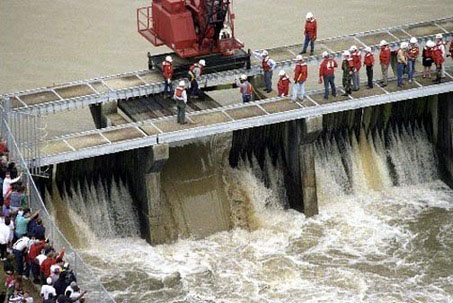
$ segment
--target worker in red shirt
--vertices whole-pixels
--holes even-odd
[[[190,89],[190,97],[193,98],[199,98],[200,96],[200,92],[199,87],[198,80],[201,76],[203,73],[204,68],[206,64],[205,60],[201,59],[198,63],[194,63],[189,69]]]
[[[324,99],[328,99],[329,93],[329,85],[330,85],[332,92],[332,96],[336,98],[335,75],[335,70],[338,66],[337,62],[329,55],[327,51],[324,51],[322,55],[323,59],[324,58],[320,65],[319,74],[319,81],[320,85],[324,80]]]
[[[345,93],[344,92],[343,96],[347,96],[351,95],[352,91],[352,87],[351,82],[354,69],[354,63],[349,51],[345,51],[344,50],[343,55],[344,58],[342,63],[343,77],[342,82]]]
[[[425,45],[422,52],[422,63],[424,67],[423,74],[423,78],[427,77],[431,78],[431,69],[433,62],[433,57],[432,55],[435,44],[432,40],[428,40]]]
[[[353,84],[353,89],[354,91],[358,91],[360,87],[360,69],[362,65],[362,60],[361,53],[355,45],[352,45],[349,50],[354,64],[354,68],[352,80]]]
[[[170,96],[172,95],[172,91],[171,82],[173,75],[173,66],[172,64],[173,60],[171,56],[166,56],[165,60],[162,63],[162,74],[165,82],[164,83],[164,96]]]
[[[380,43],[381,51],[380,49],[380,54],[379,56],[382,74],[383,77],[380,83],[381,83],[382,88],[383,87],[387,86],[388,80],[388,70],[391,60],[391,50],[387,41],[383,40]]]
[[[417,43],[418,42],[416,38],[412,37],[410,40],[410,42],[407,53],[408,61],[408,80],[410,83],[413,82],[413,79],[415,71],[415,66],[417,59],[419,55],[419,47]]]
[[[177,123],[182,124],[186,124],[185,117],[185,113],[186,105],[188,101],[187,94],[185,86],[185,81],[181,80],[176,88],[174,92],[174,96],[173,97],[176,102],[177,110]]]
[[[294,83],[295,83],[292,89],[292,100],[295,101],[299,98],[299,99],[303,100],[306,96],[305,89],[305,81],[307,80],[308,74],[308,69],[307,64],[303,58],[302,55],[297,55],[296,58],[296,65],[294,71]]]
[[[445,60],[444,57],[442,48],[438,45],[436,45],[433,49],[432,53],[433,57],[433,60],[436,66],[436,79],[432,81],[435,83],[441,83],[442,75],[442,67]]]
[[[369,89],[373,88],[373,68],[375,60],[372,52],[370,47],[366,47],[365,49],[364,64],[365,68],[366,66],[366,71],[368,83],[367,82],[368,86]]]
[[[279,73],[279,80],[277,84],[278,92],[278,96],[281,97],[287,97],[289,94],[289,88],[291,81],[284,70],[281,70]]]
[[[444,42],[443,37],[443,36],[440,32],[438,35],[437,33],[435,37],[436,39],[436,45],[440,50],[442,54],[443,60],[445,63],[446,55],[446,42]],[[445,78],[445,68],[444,64],[442,64],[442,68],[441,75],[442,78]]]
[[[308,12],[306,15],[306,19],[304,31],[305,40],[304,41],[304,45],[301,54],[305,54],[309,43],[311,48],[310,55],[314,55],[314,45],[317,38],[317,22],[312,13],[313,12]]]

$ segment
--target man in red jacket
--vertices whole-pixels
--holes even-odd
[[[279,73],[279,80],[277,85],[278,91],[278,96],[281,97],[287,97],[289,94],[289,86],[291,82],[291,81],[284,70],[281,70]]]
[[[306,15],[306,21],[304,31],[305,40],[304,41],[304,45],[301,54],[307,53],[306,52],[309,42],[311,48],[310,55],[313,55],[314,51],[314,44],[317,38],[317,22],[312,13],[308,12]]]
[[[379,57],[380,61],[383,79],[380,82],[383,87],[387,86],[388,80],[388,69],[390,64],[391,58],[391,50],[388,43],[384,40],[383,39],[380,43],[381,48]]]
[[[357,46],[354,45],[350,47],[350,53],[353,60],[354,65],[353,78],[352,76],[353,87],[353,91],[358,91],[360,87],[360,69],[362,65],[362,60],[361,53],[358,49]]]
[[[322,55],[324,59],[320,65],[319,74],[319,81],[320,85],[324,80],[324,99],[328,99],[329,93],[329,84],[332,90],[332,97],[336,97],[335,77],[334,72],[335,74],[335,68],[339,67],[338,66],[337,62],[327,53],[329,52],[324,51]]]
[[[433,56],[433,60],[436,65],[436,79],[432,81],[435,83],[441,83],[442,73],[442,67],[445,60],[443,54],[442,48],[438,45],[436,45],[433,49],[433,53],[432,51]]]
[[[375,60],[372,52],[370,47],[366,47],[365,50],[364,62],[364,66],[366,67],[367,78],[368,82],[368,87],[369,89],[373,88],[373,68]]]
[[[296,60],[297,61],[294,72],[294,83],[295,83],[292,89],[292,95],[291,100],[295,101],[299,98],[303,100],[306,96],[305,89],[305,82],[308,76],[308,69],[307,65],[302,56],[303,55],[297,55]]]
[[[166,56],[165,60],[162,63],[162,74],[165,82],[164,83],[164,96],[172,95],[171,80],[173,76],[173,68],[172,64],[173,60],[171,56]]]

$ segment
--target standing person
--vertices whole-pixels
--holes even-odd
[[[352,77],[353,85],[353,90],[357,92],[360,88],[360,69],[362,65],[362,60],[361,53],[355,45],[354,45],[350,47],[350,53],[353,60],[354,66],[353,79]]]
[[[203,74],[203,70],[206,65],[206,64],[205,60],[201,59],[198,63],[194,63],[189,69],[190,85],[190,97],[193,98],[198,98],[200,97],[200,93],[198,81],[199,77]]]
[[[349,96],[352,92],[352,87],[351,82],[354,69],[354,63],[349,51],[344,51],[343,54],[344,58],[342,64],[343,75],[342,82],[345,92],[342,96]]]
[[[5,197],[5,196],[9,190],[12,184],[15,183],[20,180],[21,176],[22,176],[21,174],[12,180],[11,175],[9,171],[8,170],[5,174],[5,177],[3,181],[3,197]]]
[[[391,50],[387,41],[383,40],[379,43],[381,48],[379,57],[381,66],[382,75],[383,77],[381,81],[381,86],[383,87],[387,86],[388,80],[388,70],[391,60]]]
[[[441,61],[445,62],[446,56],[446,49],[445,44],[443,40],[443,35],[439,33],[440,34],[436,34],[436,45],[439,49],[442,55],[443,60]],[[444,78],[445,78],[445,69],[444,64],[442,64],[441,69],[441,77]],[[437,68],[437,65],[436,66]]]
[[[253,52],[254,56],[260,60],[261,60],[262,64],[262,68],[264,73],[265,91],[268,93],[272,92],[272,82],[273,70],[275,69],[276,65],[275,61],[270,58],[268,52],[269,51],[264,50],[260,53],[255,51]]]
[[[403,86],[403,75],[405,68],[407,64],[407,53],[408,43],[406,42],[402,42],[400,46],[400,48],[397,52],[397,83],[398,87],[402,88]]]
[[[164,79],[164,96],[168,96],[172,94],[171,79],[172,81],[173,73],[173,66],[172,64],[173,60],[171,56],[166,56],[165,60],[162,63],[162,75]]]
[[[328,99],[329,93],[329,84],[332,90],[332,97],[336,97],[335,79],[335,75],[334,74],[335,70],[338,66],[337,62],[332,58],[330,56],[325,50],[322,55],[323,59],[324,58],[320,65],[319,74],[319,83],[322,84],[324,80],[324,88],[325,90],[324,95],[324,99]]]
[[[240,81],[235,84],[240,87],[240,92],[242,96],[243,103],[247,103],[251,101],[252,93],[252,85],[248,82],[247,77],[244,73],[240,77]]]
[[[408,80],[411,84],[413,81],[415,70],[415,66],[419,53],[419,47],[417,43],[418,42],[416,38],[412,37],[410,40],[410,44],[409,45],[407,54],[408,60]]]
[[[24,255],[29,245],[29,243],[30,239],[28,237],[24,236],[18,240],[13,244],[13,253],[15,257],[17,274],[19,275],[23,275],[24,273]]]
[[[56,297],[56,291],[54,287],[52,285],[52,280],[49,276],[46,280],[46,285],[42,285],[40,293],[44,301],[49,299],[49,294],[52,294],[53,297]]]
[[[176,100],[176,104],[178,112],[177,115],[177,123],[181,124],[185,124],[186,123],[185,118],[185,110],[187,102],[187,93],[185,87],[185,82],[181,80],[178,85],[178,86],[175,90],[173,98]]]
[[[442,69],[444,64],[443,64],[445,60],[444,57],[441,46],[439,44],[435,46],[433,50],[433,60],[436,66],[436,79],[432,81],[435,83],[441,83],[442,75]]]
[[[366,66],[366,71],[368,83],[368,88],[371,89],[373,88],[373,68],[375,61],[374,56],[372,52],[370,47],[366,47],[365,49],[364,64],[365,68]]]
[[[431,80],[431,69],[433,62],[432,53],[433,55],[433,48],[435,47],[435,43],[431,40],[428,40],[422,52],[422,63],[424,67],[423,74],[423,78],[429,77]]]
[[[15,234],[18,239],[19,239],[27,234],[28,229],[28,223],[36,217],[38,216],[40,210],[35,211],[32,215],[31,212],[29,208],[27,208],[22,211],[23,212],[19,211],[16,217],[16,227]]]
[[[296,58],[296,63],[297,61],[294,71],[294,81],[295,83],[292,89],[292,100],[295,101],[299,98],[299,99],[303,100],[306,96],[305,89],[305,82],[308,76],[308,69],[307,64],[303,58],[302,55],[297,55]]]
[[[310,55],[314,55],[314,45],[317,38],[317,22],[315,18],[314,17],[312,12],[308,12],[306,15],[306,19],[304,31],[304,35],[305,37],[303,49],[302,48],[301,54],[305,54],[309,43],[310,43]]]
[[[281,70],[279,73],[279,80],[277,85],[278,89],[278,96],[281,97],[287,97],[289,94],[289,88],[291,81],[284,70]]]
[[[5,217],[4,222],[0,222],[0,253],[1,261],[5,261],[7,256],[7,249],[8,245],[13,239],[13,231],[11,230],[10,223],[10,219],[9,217]]]

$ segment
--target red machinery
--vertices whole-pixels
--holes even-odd
[[[170,48],[181,58],[190,58],[203,56],[213,54],[220,54],[224,56],[234,55],[238,49],[243,48],[243,43],[236,39],[234,35],[234,14],[231,12],[232,0],[152,0],[152,6],[137,9],[137,22],[138,32],[155,46],[167,45]]]

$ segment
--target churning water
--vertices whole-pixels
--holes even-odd
[[[226,163],[218,173],[222,174],[225,193],[230,202],[233,230],[220,232],[201,239],[181,239],[172,244],[152,247],[131,232],[131,226],[116,225],[119,217],[128,215],[119,210],[132,203],[123,186],[116,185],[116,191],[122,195],[121,204],[113,200],[99,201],[100,195],[88,195],[87,199],[81,199],[78,194],[67,200],[72,213],[76,213],[74,226],[82,226],[87,222],[90,228],[82,230],[92,241],[80,251],[119,302],[375,302],[453,302],[453,191],[439,181],[435,155],[424,128],[406,127],[385,134],[377,133],[367,135],[325,138],[316,142],[316,168],[320,215],[307,219],[303,214],[287,209],[282,175],[278,160],[275,167],[268,160],[264,173],[254,159],[243,161],[237,169],[231,169]],[[94,221],[90,216],[97,204],[121,215],[105,217],[96,212]],[[99,186],[84,188],[92,193],[99,191]],[[100,224],[110,227],[99,234]],[[265,176],[273,180],[264,183]]]

